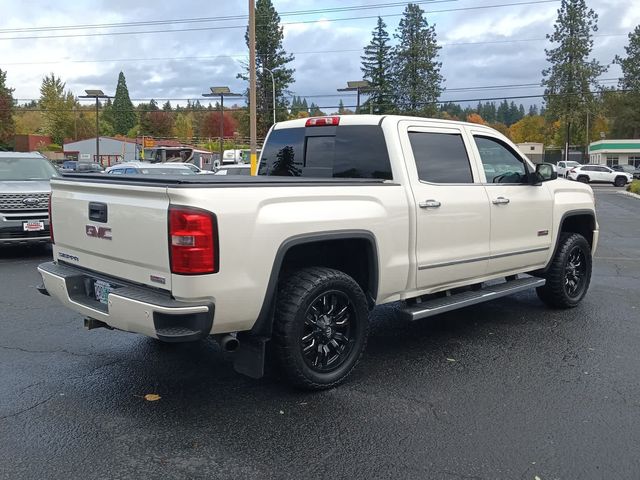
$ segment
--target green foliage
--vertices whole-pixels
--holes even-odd
[[[633,180],[627,187],[627,191],[631,192],[632,193],[640,195],[640,181],[638,180]]]
[[[113,127],[116,134],[125,135],[135,126],[137,121],[133,105],[130,99],[125,77],[122,71],[119,74],[115,95],[113,102]]]
[[[424,12],[418,5],[410,4],[405,9],[396,34],[394,36],[399,42],[393,51],[394,61],[393,73],[394,83],[395,104],[398,110],[404,113],[434,115],[438,109],[436,103],[443,90],[442,84],[443,78],[440,72],[441,64],[438,60],[438,52],[440,48],[437,44],[435,26],[429,26],[424,16]]]
[[[175,125],[175,133],[177,137],[181,142],[186,143],[190,143],[193,137],[193,118],[192,114],[186,114],[180,113],[176,116]]]
[[[547,116],[552,120],[562,119],[567,124],[586,122],[586,111],[593,113],[598,109],[592,90],[598,89],[597,78],[608,69],[595,60],[589,60],[593,46],[593,35],[597,30],[597,14],[592,10],[587,8],[585,0],[562,0],[554,28],[554,33],[546,37],[556,46],[545,50],[549,67],[542,72],[543,76],[542,84],[545,88],[545,101],[547,108]]]
[[[8,146],[8,144],[12,142],[15,134],[15,122],[13,117],[14,109],[14,104],[13,93],[14,89],[10,88],[6,85],[6,78],[7,72],[0,69],[0,146]]]
[[[608,95],[604,98],[610,113],[614,118],[612,132],[617,138],[640,138],[640,24],[629,35],[629,42],[625,49],[627,56],[623,58],[617,55],[614,62],[619,64],[623,75],[619,82],[620,89],[626,91]]]
[[[257,100],[257,136],[264,138],[273,121],[273,84],[271,75],[267,69],[271,71],[275,82],[276,112],[276,119],[279,121],[287,119],[288,100],[285,95],[289,86],[293,81],[294,69],[286,67],[295,57],[286,53],[282,46],[283,36],[283,29],[280,25],[280,18],[271,1],[272,0],[257,0],[255,8],[256,21],[256,52],[257,86],[256,90]],[[238,74],[238,78],[249,80],[249,71],[248,66],[244,73]],[[248,28],[245,37],[248,47],[249,43]]]
[[[40,91],[39,107],[43,109],[44,124],[43,128],[46,134],[50,135],[54,143],[58,144],[62,144],[65,138],[73,136],[74,124],[73,110],[77,105],[76,99],[70,91],[64,93],[65,84],[52,73],[50,76],[44,76]]]
[[[386,26],[381,17],[378,17],[376,28],[372,31],[372,38],[370,44],[365,47],[364,54],[361,58],[362,62],[361,69],[365,80],[369,81],[369,97],[362,109],[364,111],[370,111],[375,114],[383,114],[394,110],[393,101],[393,84],[392,67],[393,59],[391,54],[392,48],[389,44],[389,36],[386,30]],[[344,106],[341,99],[341,104],[340,109],[344,112]]]

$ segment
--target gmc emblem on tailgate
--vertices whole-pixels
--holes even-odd
[[[97,226],[87,224],[85,227],[86,235],[90,237],[100,238],[106,240],[112,240],[111,229],[107,227]]]

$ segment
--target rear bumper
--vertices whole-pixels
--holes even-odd
[[[87,317],[100,321],[115,329],[141,334],[169,342],[184,342],[198,340],[209,335],[212,329],[215,308],[213,303],[193,303],[176,301],[168,294],[148,288],[128,285],[119,280],[58,263],[48,262],[40,265],[38,269],[43,279],[45,292],[59,300],[67,307]],[[96,280],[108,283],[113,287],[107,297],[107,304],[102,303],[94,297],[94,285]]]

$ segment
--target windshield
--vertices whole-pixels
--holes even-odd
[[[37,180],[47,180],[59,176],[57,171],[45,158],[13,158],[0,158],[0,181],[14,181]]]

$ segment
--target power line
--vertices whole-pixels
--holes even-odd
[[[117,28],[143,26],[216,22],[234,20],[246,20],[249,16],[241,14],[242,15],[234,15],[211,17],[202,17],[175,19],[151,20],[132,22],[125,22],[90,24],[36,27],[28,27],[0,29],[0,33],[44,32],[49,31],[80,30],[86,29],[109,28]],[[364,5],[357,5],[319,9],[290,11],[280,12],[279,17],[319,14],[338,12],[390,8],[407,5],[408,3],[417,4],[426,4],[449,3],[459,1],[457,0],[416,0],[408,2],[404,1],[402,2],[384,3]]]
[[[23,36],[13,37],[0,37],[0,40],[50,39],[65,38],[115,36],[144,34],[189,32],[200,31],[238,29],[246,29],[246,25],[232,25],[209,27],[203,27],[167,30],[153,30],[118,32],[104,32],[58,35]],[[518,2],[503,4],[487,5],[425,11],[429,14],[454,12],[496,8],[525,5],[535,5],[549,3],[557,3],[558,0],[532,0],[525,2]],[[376,19],[379,17],[398,17],[405,14],[392,14],[369,16],[349,17],[291,22],[282,22],[280,26],[347,21],[371,19]],[[257,29],[266,25],[256,25]]]
[[[50,65],[64,63],[102,63],[160,61],[178,61],[201,60],[212,60],[222,58],[243,58],[247,56],[244,52],[236,54],[199,56],[163,57],[130,58],[110,59],[84,60],[71,60],[65,59],[50,61],[43,61],[15,62],[3,63],[4,66],[10,66]],[[473,42],[444,42],[440,43],[440,47],[463,46],[485,45],[494,44],[503,44],[542,41],[548,40],[544,37],[538,38],[518,39],[492,40]],[[338,49],[334,50],[307,51],[290,52],[291,55],[322,54],[349,53],[362,52],[364,49]],[[591,36],[598,38],[619,37],[628,35],[628,33],[610,33],[608,34],[596,34]]]
[[[508,89],[541,88],[545,88],[538,82],[536,83],[508,84],[487,85],[477,86],[459,87],[446,89],[443,94],[450,92],[478,91],[485,90]],[[203,100],[199,97],[180,97],[138,98],[134,97],[129,99],[138,102],[163,101],[161,102],[172,101],[178,101],[183,102],[188,101]],[[348,93],[340,94],[336,93],[326,94],[301,94],[295,93],[295,95],[304,98],[333,98],[355,96],[355,93]],[[599,79],[598,82],[602,84],[620,81],[615,77]],[[13,100],[24,102],[38,101],[38,99],[32,98],[19,98]],[[78,101],[94,101],[90,99],[78,99]],[[247,95],[241,95],[241,98],[245,98]],[[211,103],[209,100],[207,104]]]

